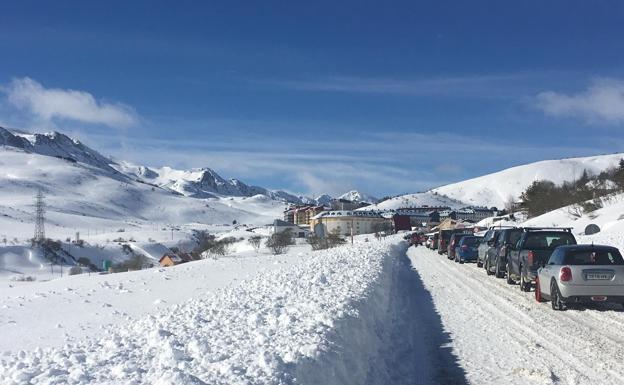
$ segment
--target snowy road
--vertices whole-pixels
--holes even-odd
[[[548,304],[539,304],[534,300],[533,293],[522,293],[518,286],[507,285],[504,280],[486,276],[485,272],[473,264],[461,265],[452,262],[432,251],[420,247],[408,249],[408,256],[426,288],[430,292],[445,329],[451,334],[453,351],[457,355],[470,383],[485,384],[624,384],[624,313],[620,310],[569,310],[565,312],[554,312]]]

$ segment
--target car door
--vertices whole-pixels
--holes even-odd
[[[543,294],[550,296],[550,283],[553,276],[557,275],[561,266],[564,255],[564,251],[560,249],[556,249],[552,254],[549,259],[545,266],[539,269],[538,273],[540,284],[540,289]]]

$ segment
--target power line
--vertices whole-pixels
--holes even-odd
[[[44,224],[45,220],[45,204],[43,191],[40,188],[35,199],[35,226],[34,241],[38,244],[42,244],[45,240],[45,228]]]

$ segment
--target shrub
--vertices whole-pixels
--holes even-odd
[[[254,235],[249,238],[248,241],[254,249],[257,254],[259,250],[261,245],[262,239],[263,237],[259,235]]]
[[[271,251],[274,255],[281,254],[286,252],[290,245],[294,244],[294,240],[292,232],[289,228],[287,230],[280,232],[272,234],[267,240],[265,244]]]

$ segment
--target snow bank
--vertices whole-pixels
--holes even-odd
[[[104,338],[88,340],[59,349],[39,349],[0,357],[0,384],[142,384],[232,384],[255,383],[272,384],[295,383],[365,383],[372,361],[384,365],[379,355],[381,347],[380,325],[387,322],[393,269],[399,256],[404,254],[406,244],[396,238],[381,242],[364,243],[309,254],[309,259],[276,271],[265,273],[207,296],[174,306],[159,314],[107,332]]]

